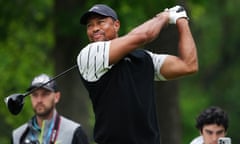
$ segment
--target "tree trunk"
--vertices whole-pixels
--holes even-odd
[[[83,5],[84,1],[74,0],[67,0],[69,1],[61,0],[55,0],[54,7],[55,19],[55,23],[54,27],[55,31],[55,46],[53,54],[54,59],[55,63],[55,70],[56,74],[59,74],[76,64],[77,55],[80,50],[80,36],[79,32],[80,26],[79,20],[80,18],[80,14],[79,10]],[[79,73],[78,68],[76,68],[57,79],[57,83],[59,88],[61,92],[61,98],[59,103],[57,107],[58,108],[58,112],[64,116],[73,120],[80,123],[88,135],[91,137],[92,133],[91,123],[89,121],[90,117],[91,107],[90,101],[88,97],[88,94],[81,81]]]
[[[159,122],[161,140],[162,144],[181,144],[181,129],[180,125],[181,123],[179,107],[178,98],[178,83],[177,81],[174,81],[170,82],[164,82],[156,83],[156,87],[155,85],[157,96],[157,106]]]
[[[155,82],[156,97],[157,103],[157,109],[159,121],[160,132],[161,140],[161,144],[180,144],[181,142],[181,128],[180,123],[181,123],[179,106],[178,95],[179,95],[178,88],[178,81],[174,80],[176,81],[159,82]],[[176,26],[169,25],[167,29],[163,29],[158,38],[148,46],[153,50],[151,51],[153,51],[157,53],[165,53],[170,54],[177,55],[178,38]]]

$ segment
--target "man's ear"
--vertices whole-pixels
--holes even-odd
[[[114,28],[116,32],[118,32],[120,28],[120,21],[119,20],[115,20],[114,23]]]
[[[55,92],[55,103],[58,103],[60,99],[61,95],[60,92]]]
[[[227,135],[227,131],[225,129],[225,137]]]

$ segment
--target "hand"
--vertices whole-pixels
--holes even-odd
[[[169,9],[168,8],[164,10],[168,12],[169,12],[169,24],[176,24],[177,19],[182,18],[184,18],[189,19],[184,8],[184,7],[178,5],[176,6],[175,6]]]

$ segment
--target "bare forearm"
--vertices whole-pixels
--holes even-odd
[[[188,22],[186,19],[180,19],[177,21],[177,25],[179,33],[179,55],[182,60],[188,65],[190,69],[189,70],[194,72],[197,71],[198,67],[197,51],[194,39],[193,39]]]
[[[150,42],[156,38],[159,34],[161,30],[168,22],[168,12],[162,12],[155,17],[149,20],[135,28],[130,32],[126,35],[113,40],[112,41],[110,47],[109,63],[112,64],[117,62],[124,56],[130,52],[140,47],[140,46]]]
[[[132,30],[129,34],[130,35],[137,35],[139,38],[139,42],[144,42],[141,44],[144,44],[150,42],[156,38],[159,34],[162,28],[168,23],[169,19],[168,12],[161,12],[153,18],[147,21],[141,25]]]

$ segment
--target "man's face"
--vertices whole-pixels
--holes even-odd
[[[118,20],[114,20],[110,17],[107,17],[96,14],[92,14],[88,19],[87,24],[87,33],[88,37],[91,42],[102,41],[106,41],[111,40],[117,37],[118,36],[118,32],[120,25],[119,21]]]
[[[36,115],[45,119],[47,119],[51,117],[56,104],[59,100],[60,94],[59,92],[53,92],[43,88],[41,88],[35,91],[31,94],[31,100],[33,109]]]
[[[204,125],[202,130],[201,135],[202,135],[204,140],[204,144],[217,144],[217,142],[218,138],[223,137],[227,134],[226,133],[225,128],[221,125],[214,124],[210,124],[208,125]]]

